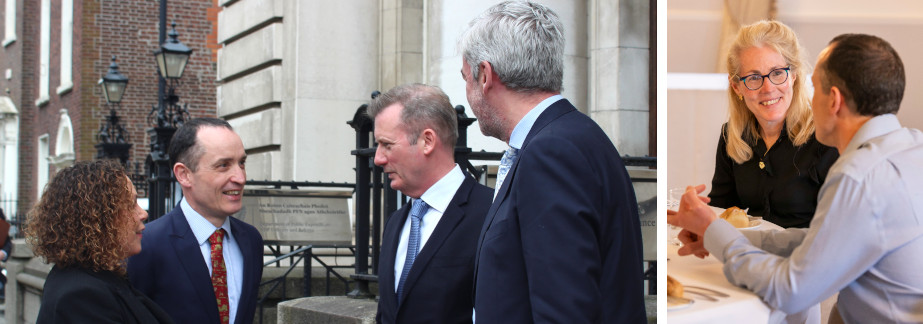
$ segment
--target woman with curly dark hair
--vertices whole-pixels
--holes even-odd
[[[147,212],[136,203],[136,190],[122,167],[111,161],[80,162],[57,173],[46,187],[43,196],[29,214],[25,232],[34,253],[54,265],[45,282],[42,301],[37,323],[171,323],[169,316],[148,298],[130,286],[125,273],[125,259],[141,251],[141,239]]]

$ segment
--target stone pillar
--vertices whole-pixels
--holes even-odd
[[[379,1],[349,0],[345,1],[291,1],[286,14],[285,38],[292,45],[285,50],[284,62],[292,62],[291,68],[286,68],[282,78],[287,90],[282,102],[282,149],[284,163],[293,163],[289,169],[293,179],[309,179],[313,181],[352,181],[355,177],[353,168],[354,158],[349,153],[355,146],[355,133],[347,124],[359,106],[370,101],[371,92],[378,89],[379,25]]]
[[[31,278],[35,276],[26,274],[26,266],[33,257],[33,253],[26,243],[24,239],[14,239],[10,257],[3,265],[7,271],[7,283],[4,288],[5,290],[5,323],[13,324],[17,324],[29,322],[34,322],[34,316],[30,321],[26,321],[27,314],[24,310],[27,285],[20,282],[19,278],[27,276]]]
[[[249,0],[233,1],[225,0],[220,3],[223,7],[218,17],[218,42],[224,46],[218,50],[218,64],[217,117],[227,119],[240,135],[245,147],[250,153],[248,157],[248,179],[278,179],[284,172],[281,159],[282,99],[286,86],[282,80],[283,71],[295,72],[291,66],[294,62],[283,61],[283,50],[288,44],[284,32],[289,21],[283,21],[287,0]]]
[[[377,301],[366,299],[354,299],[343,296],[324,296],[322,297],[309,297],[290,300],[278,304],[278,316],[277,323],[318,323],[341,324],[374,324],[377,310]]]
[[[380,43],[381,51],[380,58],[379,77],[380,91],[383,92],[395,86],[406,83],[423,82],[424,61],[423,57],[424,23],[428,20],[423,13],[423,1],[389,0],[381,0]]]
[[[589,114],[607,133],[621,154],[636,156],[653,155],[649,152],[648,123],[650,114],[648,101],[649,33],[649,0],[589,0]]]
[[[354,146],[352,130],[345,124],[360,105],[368,102],[372,91],[378,89],[379,25],[379,2],[362,0],[329,1],[259,0],[224,1],[219,18],[219,41],[225,46],[219,51],[218,76],[221,81],[218,91],[218,115],[231,123],[240,135],[248,152],[248,179],[317,181],[349,181],[354,177],[349,150]]]

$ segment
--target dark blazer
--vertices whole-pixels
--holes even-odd
[[[379,287],[380,299],[378,307],[377,321],[381,323],[470,323],[473,304],[472,291],[474,259],[477,238],[492,198],[493,191],[488,187],[478,184],[466,172],[465,179],[415,260],[405,284],[405,295],[399,304],[395,291],[394,262],[402,228],[408,216],[411,204],[406,204],[389,218],[384,230],[379,265]]]
[[[95,272],[78,267],[63,268],[54,266],[46,279],[40,309],[36,322],[40,324],[79,323],[173,323],[169,316],[158,305],[130,286],[125,278],[113,272]]]
[[[511,168],[489,211],[479,239],[476,266],[475,298],[477,323],[647,323],[643,300],[642,244],[636,197],[626,169],[617,151],[608,137],[593,120],[578,111],[566,100],[560,100],[549,107],[539,116],[525,140],[518,158]]]
[[[169,213],[147,224],[143,233],[141,253],[130,258],[128,262],[128,273],[132,285],[147,295],[158,304],[178,323],[220,323],[216,300],[207,266],[200,250],[199,245],[180,207],[178,206]],[[257,299],[258,288],[262,274],[263,239],[253,226],[230,216],[232,234],[241,250],[244,266],[241,293],[235,324],[253,323]]]

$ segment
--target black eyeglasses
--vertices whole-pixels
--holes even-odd
[[[768,78],[774,85],[779,85],[787,81],[790,69],[790,67],[786,67],[784,68],[775,69],[765,75],[753,74],[741,77],[739,75],[737,80],[743,82],[746,87],[751,90],[757,90],[761,88],[764,78]]]

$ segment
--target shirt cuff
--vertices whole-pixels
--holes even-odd
[[[704,245],[707,251],[716,257],[721,263],[725,262],[726,257],[725,253],[729,245],[734,241],[742,238],[746,239],[740,231],[728,222],[722,219],[716,219],[707,228],[704,235]]]

